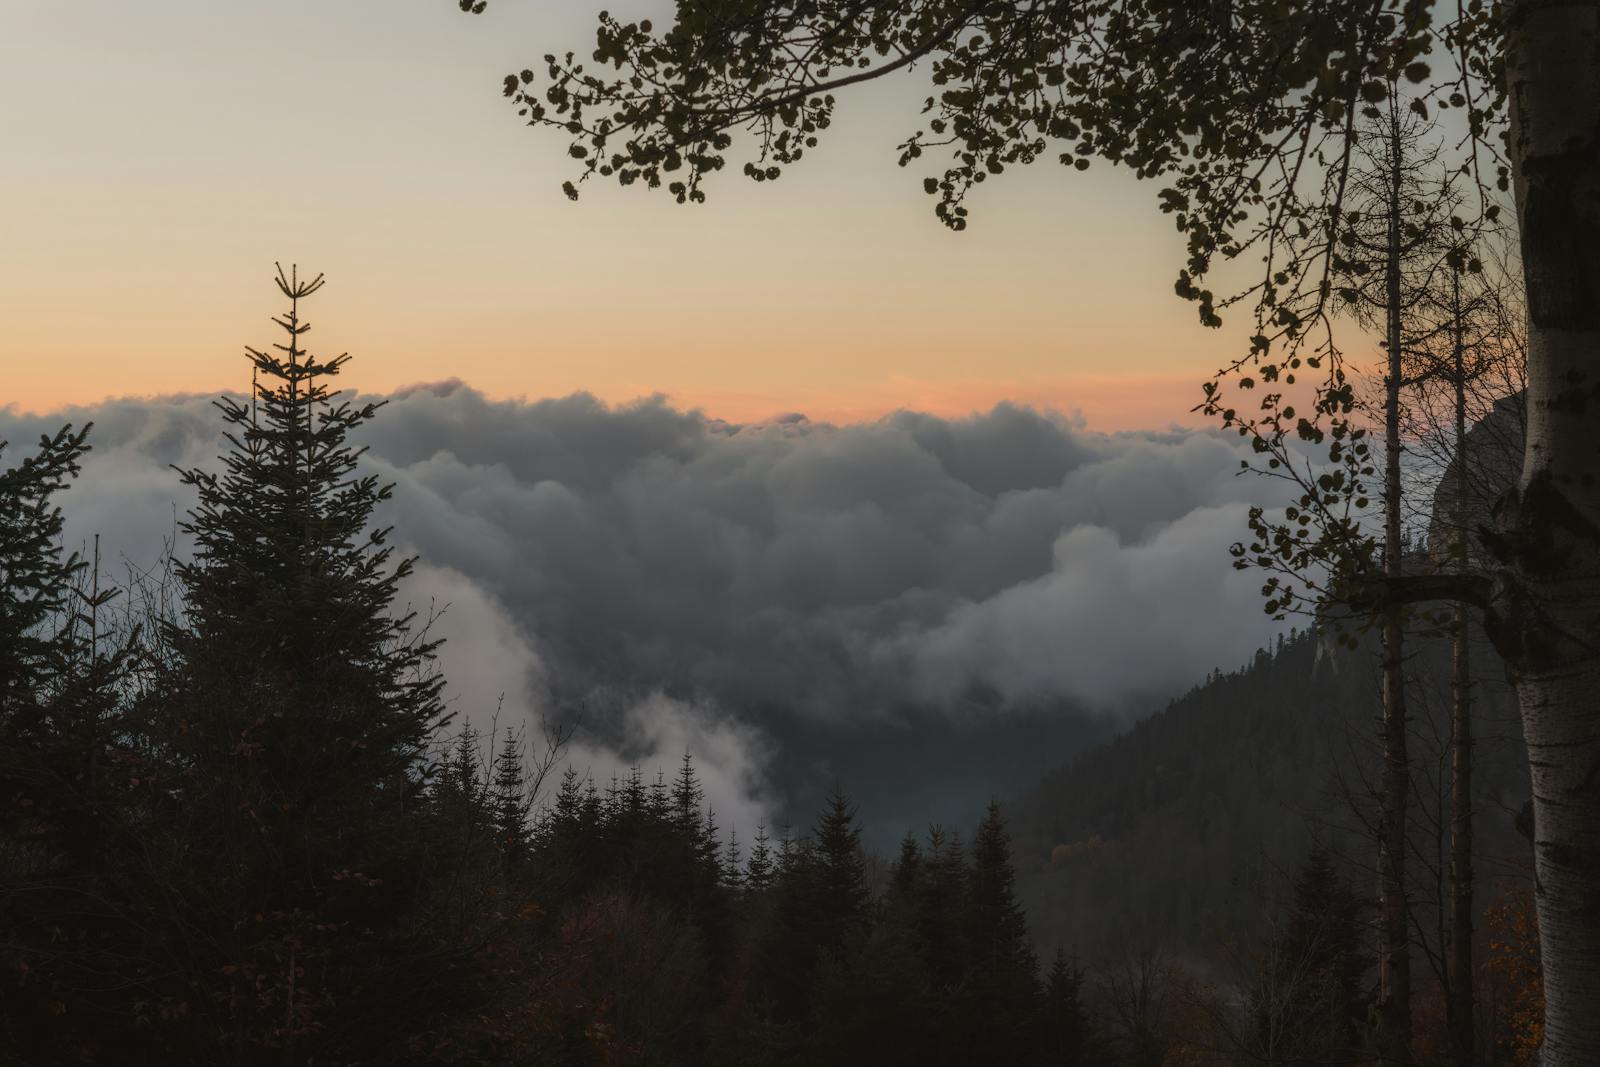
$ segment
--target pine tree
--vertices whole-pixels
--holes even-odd
[[[972,1051],[998,1062],[1017,1062],[1025,1055],[1038,993],[1036,958],[1028,937],[1025,917],[1016,901],[1009,837],[998,802],[992,800],[973,840],[967,907],[969,971],[963,992],[965,1014],[972,1028]]]
[[[437,806],[455,811],[468,807],[479,808],[483,793],[483,785],[479,763],[481,738],[469,724],[458,732],[454,743],[430,784],[430,793]]]
[[[864,857],[860,840],[861,831],[848,797],[836,786],[830,794],[814,831],[817,880],[817,901],[818,933],[825,948],[836,948],[864,919],[868,897]]]
[[[670,821],[671,802],[664,772],[658,770],[649,787],[646,803],[651,819],[660,824],[665,824]]]
[[[77,555],[64,555],[60,541],[63,519],[54,498],[79,471],[82,457],[88,450],[89,425],[77,431],[66,425],[52,437],[41,437],[36,453],[15,467],[0,470],[0,740],[9,752],[30,732],[40,729],[46,690],[58,684],[69,653],[60,616],[68,608],[74,581],[85,565]],[[0,459],[8,444],[0,440]]]
[[[1259,986],[1254,995],[1259,1031],[1259,1051],[1278,1060],[1304,1058],[1329,1063],[1352,1063],[1361,1060],[1360,1029],[1369,1011],[1369,999],[1362,983],[1372,962],[1365,950],[1362,902],[1339,875],[1326,852],[1318,847],[1307,857],[1295,882],[1293,907],[1281,933],[1267,946]]]
[[[741,867],[742,852],[738,842],[736,829],[730,832],[723,854],[721,865],[721,884],[724,889],[736,893],[742,889],[744,876]]]
[[[112,741],[113,688],[124,671],[131,646],[105,654],[96,614],[116,591],[99,589],[98,538],[93,571],[85,582],[88,562],[64,551],[60,541],[64,518],[54,499],[77,473],[87,446],[88,426],[76,432],[66,425],[52,437],[41,437],[36,451],[14,468],[0,470],[0,809],[6,822],[19,815],[32,828],[27,837],[54,836],[46,851],[64,851],[81,860],[91,851],[88,813],[100,801],[96,768],[100,749]],[[75,825],[59,825],[60,817]]]
[[[1047,1062],[1058,1067],[1070,1067],[1082,1063],[1085,1049],[1087,1024],[1082,1001],[1082,973],[1063,947],[1058,947],[1053,960],[1046,987],[1046,1044]]]
[[[991,801],[972,843],[972,863],[969,889],[974,949],[980,958],[1012,961],[1032,958],[1026,939],[1025,920],[1015,898],[1015,876],[1011,858],[1010,840],[998,801]]]
[[[916,905],[916,924],[936,995],[949,1000],[964,984],[969,954],[966,941],[967,927],[964,917],[968,878],[964,849],[958,834],[947,834],[941,826],[930,826],[921,890]]]
[[[774,876],[774,858],[765,824],[759,824],[744,875],[743,884],[745,891],[751,895],[760,895],[770,887]]]
[[[923,859],[920,847],[914,835],[909,830],[901,842],[900,850],[891,872],[891,899],[895,908],[908,910],[914,907],[916,894],[919,888]]]
[[[88,1039],[87,1021],[107,1010],[125,1009],[122,992],[142,986],[140,946],[112,937],[126,931],[124,897],[107,886],[104,874],[127,837],[106,830],[137,821],[137,787],[145,771],[130,758],[121,761],[122,773],[108,773],[114,758],[128,756],[119,687],[135,648],[130,637],[108,649],[98,612],[116,590],[99,588],[98,547],[91,565],[61,547],[63,519],[55,500],[78,471],[90,430],[67,427],[39,441],[36,451],[14,468],[0,469],[0,858],[0,941],[10,962],[0,980],[0,1061],[55,1062],[41,1043],[26,1053],[12,1045],[17,1035],[32,1034],[37,1041],[66,1040],[56,1051],[65,1059]]]
[[[209,983],[220,972],[235,976],[215,993],[220,1047],[199,1059],[237,1061],[266,1045],[287,1060],[350,1058],[352,1049],[375,1041],[370,1012],[410,1013],[424,1008],[424,965],[411,977],[399,947],[427,865],[415,853],[426,846],[407,820],[424,812],[425,749],[446,721],[431,641],[395,603],[413,560],[394,560],[386,529],[373,525],[375,511],[393,489],[358,471],[360,451],[348,440],[380,407],[343,400],[329,385],[349,357],[322,360],[304,350],[300,304],[323,284],[278,271],[277,284],[290,307],[276,322],[286,336],[270,353],[247,348],[256,381],[251,400],[220,399],[228,446],[220,474],[192,468],[179,473],[199,498],[181,528],[193,541],[193,558],[176,566],[185,614],[163,626],[166,668],[147,701],[150,723],[174,763],[170,803],[184,848],[166,852],[180,868],[161,874],[184,893],[185,939],[203,931],[205,953],[192,961]],[[248,997],[240,992],[251,974],[258,982]]]
[[[687,840],[696,838],[704,797],[703,790],[695,773],[691,753],[685,752],[681,760],[680,769],[672,787],[670,801],[672,819],[680,834]]]
[[[497,838],[508,863],[515,864],[524,858],[531,839],[529,821],[534,800],[528,793],[521,742],[508,727],[494,761],[489,800],[493,810]]]
[[[321,275],[305,283],[279,270],[276,281],[290,308],[276,322],[286,337],[271,353],[247,348],[256,382],[251,403],[219,399],[229,445],[221,475],[197,469],[181,470],[182,480],[197,490],[198,502],[180,528],[195,541],[194,558],[176,567],[185,596],[185,619],[167,633],[193,695],[212,710],[191,723],[196,741],[217,753],[247,751],[290,809],[319,805],[328,793],[395,792],[416,776],[426,744],[446,719],[439,697],[442,681],[432,667],[436,643],[416,631],[414,614],[394,615],[400,584],[411,572],[415,559],[393,561],[386,528],[373,527],[374,512],[394,488],[356,470],[361,452],[347,438],[378,411],[379,402],[355,406],[328,387],[349,356],[323,361],[299,346],[310,325],[300,319],[300,303],[323,286]]]
[[[693,841],[693,851],[702,868],[720,874],[722,858],[722,847],[720,843],[720,829],[716,820],[714,810],[708,807],[704,812]]]
[[[583,798],[576,769],[569,765],[564,772],[550,819],[552,829],[557,836],[564,836],[577,832],[582,822]]]
[[[581,885],[589,877],[593,853],[601,842],[596,805],[591,804],[589,788],[593,784],[581,779],[576,769],[570,766],[564,772],[552,807],[542,820],[540,837],[544,850],[540,859],[546,869],[545,875],[559,885],[569,881]]]

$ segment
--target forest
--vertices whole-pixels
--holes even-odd
[[[198,496],[181,527],[196,550],[120,587],[101,586],[99,559],[65,551],[60,535],[71,482],[92,444],[92,427],[63,427],[3,472],[3,845],[0,887],[1,1051],[17,1063],[950,1063],[1084,1064],[1365,1063],[1372,1057],[1373,898],[1361,885],[1372,797],[1332,796],[1326,771],[1363,765],[1340,751],[1367,734],[1375,651],[1306,632],[1263,652],[1240,672],[1215,674],[1160,714],[1061,769],[1007,809],[993,801],[972,826],[912,829],[892,857],[865,849],[857,812],[841,784],[809,826],[761,828],[750,841],[720,833],[692,759],[598,783],[562,762],[564,733],[509,725],[484,737],[446,707],[430,624],[396,599],[413,559],[396,557],[373,512],[393,490],[360,470],[359,431],[381,405],[352,406],[332,384],[348,357],[323,361],[305,349],[302,305],[323,283],[280,272],[282,345],[248,352],[256,392],[216,403],[227,449],[216,468],[174,471]],[[1524,1063],[1539,998],[1524,876],[1499,879],[1477,984],[1484,1062]],[[1480,745],[1480,794],[1518,800],[1517,746]],[[1498,873],[1526,866],[1525,844],[1504,819],[1480,818],[1479,850]],[[1442,961],[1450,940],[1427,933],[1448,903],[1414,892],[1418,947]],[[1486,681],[1476,711],[1490,733],[1504,726],[1506,694]],[[1423,806],[1415,848],[1443,847],[1443,805]],[[1420,1063],[1446,1054],[1442,1015],[1418,1028]],[[1423,685],[1447,675],[1448,639],[1414,664]]]
[[[637,769],[623,781],[546,780],[560,755],[560,738],[537,750],[519,728],[483,738],[446,712],[426,621],[397,611],[396,586],[415,561],[395,558],[371,514],[391,489],[360,473],[348,434],[377,413],[342,402],[328,382],[344,365],[303,351],[300,305],[321,283],[282,276],[284,355],[252,350],[256,395],[218,402],[230,446],[218,469],[175,473],[198,488],[199,503],[183,523],[196,554],[135,589],[100,588],[96,561],[62,553],[58,499],[90,446],[90,428],[62,428],[0,480],[0,590],[4,831],[0,853],[0,1053],[12,1063],[454,1063],[1077,1062],[1087,1044],[1079,969],[1063,955],[1042,976],[1016,895],[1008,831],[995,804],[969,837],[935,828],[907,841],[890,868],[870,867],[849,797],[837,791],[809,829],[723,840],[686,753],[672,780]]]

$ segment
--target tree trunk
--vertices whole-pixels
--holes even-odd
[[[1500,504],[1496,545],[1503,567],[1489,624],[1518,692],[1531,767],[1537,908],[1546,1000],[1545,1067],[1589,1067],[1600,1062],[1600,416],[1600,123],[1600,4],[1522,0],[1508,10],[1511,147],[1527,289],[1529,355],[1526,452],[1518,487]]]
[[[1383,769],[1379,813],[1379,866],[1382,901],[1380,963],[1381,1057],[1385,1067],[1411,1063],[1411,1009],[1409,931],[1405,873],[1409,772],[1404,674],[1404,629],[1401,608],[1390,608],[1382,626]],[[1402,140],[1391,94],[1390,174],[1386,268],[1386,327],[1388,354],[1385,403],[1384,563],[1386,576],[1394,580],[1403,574],[1399,411],[1403,378],[1400,262],[1401,250]]]
[[[1468,604],[1458,602],[1454,610],[1452,641],[1451,820],[1450,882],[1451,950],[1448,1015],[1451,1041],[1456,1067],[1472,1067],[1475,1057],[1473,934],[1472,804],[1471,795],[1473,738],[1472,734]],[[1455,493],[1453,555],[1459,574],[1468,570],[1468,465],[1466,427],[1466,388],[1459,267],[1452,268],[1455,447]]]

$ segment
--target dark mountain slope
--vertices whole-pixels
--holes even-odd
[[[1374,652],[1366,647],[1350,652],[1302,633],[1230,674],[1217,673],[1158,713],[1045,777],[1017,806],[1015,821],[1021,893],[1040,942],[1076,945],[1088,953],[1124,941],[1131,932],[1157,937],[1173,948],[1208,954],[1225,932],[1246,933],[1259,926],[1265,905],[1285,886],[1281,873],[1294,868],[1318,835],[1343,859],[1358,885],[1370,884],[1371,847],[1359,832],[1360,816],[1349,800],[1373,769],[1378,693]],[[1528,793],[1514,706],[1496,660],[1479,639],[1477,654],[1478,775],[1475,783],[1482,879],[1498,876],[1521,850],[1511,819]],[[1415,781],[1419,893],[1436,892],[1428,861],[1436,846],[1432,828],[1446,762],[1438,760],[1447,740],[1447,641],[1419,639],[1413,659]]]

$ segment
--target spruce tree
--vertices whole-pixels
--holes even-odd
[[[900,850],[891,872],[891,896],[896,909],[909,909],[914,907],[916,894],[919,888],[923,859],[920,846],[913,834],[909,830],[901,842]]]
[[[817,885],[817,912],[820,937],[825,948],[837,948],[848,934],[863,921],[868,897],[864,857],[860,840],[861,831],[849,798],[835,785],[814,830]]]
[[[969,895],[971,942],[975,960],[982,966],[997,969],[1011,969],[1031,972],[1036,963],[1027,935],[1026,921],[1015,897],[1015,875],[1011,857],[1010,840],[998,802],[992,800],[973,840]]]
[[[6,748],[22,743],[22,735],[42,727],[39,718],[46,690],[57,683],[70,653],[60,615],[68,608],[74,581],[85,565],[77,555],[65,555],[60,542],[63,518],[54,498],[78,472],[87,448],[88,425],[76,431],[66,425],[52,437],[41,437],[36,452],[14,467],[0,470],[0,732]],[[0,460],[8,444],[0,440]]]
[[[180,470],[199,498],[180,528],[193,540],[193,557],[175,567],[184,598],[184,615],[163,627],[167,668],[148,702],[150,722],[173,766],[170,800],[183,848],[166,852],[180,868],[163,874],[183,891],[187,927],[203,932],[205,951],[187,962],[212,982],[218,973],[233,976],[212,994],[219,1048],[204,1059],[237,1061],[253,1046],[280,1049],[285,1060],[350,1058],[355,1048],[393,1035],[362,1026],[383,1011],[396,1017],[422,1010],[422,969],[408,982],[397,981],[399,954],[427,867],[415,854],[424,839],[407,831],[425,781],[425,749],[445,721],[432,642],[396,600],[414,561],[396,558],[374,514],[393,489],[358,470],[361,451],[348,440],[381,406],[351,403],[329,386],[349,357],[322,360],[302,349],[301,303],[323,285],[279,270],[276,281],[289,309],[275,320],[285,339],[269,351],[246,349],[255,379],[250,400],[219,399],[227,445],[220,472]]]
[[[1037,961],[1029,940],[1025,917],[1016,901],[1009,837],[998,802],[992,800],[973,840],[967,911],[970,970],[964,990],[965,1013],[972,1026],[972,1052],[1000,1062],[1018,1062],[1026,1046],[1037,999]]]
[[[1287,944],[1282,955],[1286,965],[1298,969],[1290,1015],[1303,1037],[1306,1053],[1319,1055],[1333,1062],[1350,1062],[1357,1057],[1360,1027],[1370,1008],[1362,981],[1372,961],[1364,948],[1363,902],[1338,873],[1324,848],[1314,848],[1302,867],[1294,888],[1295,904],[1287,929]]]
[[[943,999],[947,1008],[950,1000],[963,986],[969,957],[964,909],[967,896],[968,874],[964,851],[958,834],[947,834],[941,826],[930,827],[921,887],[916,904],[916,923],[935,995]]]
[[[480,737],[471,725],[463,727],[430,782],[429,794],[435,808],[455,825],[457,834],[463,835],[486,814],[485,791],[480,765]]]
[[[699,823],[696,835],[692,840],[692,850],[702,870],[710,873],[720,880],[723,853],[720,841],[720,829],[716,821],[714,809],[707,807]]]
[[[520,739],[508,727],[494,761],[490,786],[490,800],[499,844],[509,864],[515,865],[523,859],[531,841],[530,821],[533,799],[529,794]]]
[[[96,741],[94,727],[104,716],[109,663],[99,652],[84,609],[92,613],[110,595],[81,589],[86,562],[60,545],[64,518],[55,499],[78,472],[90,429],[64,426],[53,436],[41,436],[36,451],[14,468],[0,469],[0,809],[6,822],[19,815],[39,833],[60,803],[73,803],[66,793],[83,792],[72,780],[82,778]],[[0,459],[7,444],[0,440]]]
[[[722,887],[730,892],[737,893],[743,888],[744,873],[741,866],[742,850],[739,844],[736,830],[732,830],[724,849],[721,862]]]
[[[185,619],[168,634],[192,682],[208,690],[221,714],[192,724],[209,743],[253,752],[286,796],[314,805],[320,792],[395,790],[417,776],[425,746],[446,719],[432,657],[437,645],[416,629],[414,613],[395,614],[400,583],[412,572],[414,557],[394,561],[388,528],[374,526],[375,512],[394,488],[357,471],[361,450],[348,437],[376,414],[381,401],[355,405],[329,386],[350,357],[321,360],[299,346],[310,325],[300,318],[300,303],[323,287],[322,275],[304,282],[279,270],[275,282],[290,306],[276,322],[285,338],[268,352],[247,348],[254,379],[252,400],[219,399],[229,447],[219,474],[192,468],[180,472],[199,500],[180,529],[194,540],[194,558],[176,567],[185,595]]]
[[[0,978],[0,1061],[50,1062],[93,1040],[97,1015],[126,1007],[123,992],[141,984],[139,947],[113,939],[126,913],[120,896],[103,884],[109,856],[124,840],[107,827],[134,821],[128,809],[143,770],[129,759],[118,774],[108,773],[112,754],[126,755],[119,688],[133,647],[130,641],[106,653],[97,613],[113,593],[98,587],[98,572],[61,546],[63,517],[55,500],[78,471],[90,430],[67,427],[40,439],[36,450],[13,468],[0,468],[0,944],[9,962]]]
[[[569,765],[563,773],[562,780],[557,792],[555,803],[547,821],[554,833],[559,837],[578,830],[582,817],[583,798],[578,774],[575,768]]]
[[[758,824],[753,846],[744,873],[743,886],[747,894],[754,896],[764,893],[770,886],[774,875],[774,859],[769,837],[764,824]]]
[[[697,835],[704,795],[693,767],[692,756],[686,751],[681,760],[680,769],[672,787],[670,797],[671,817],[680,834],[686,839],[694,839]]]
[[[1046,987],[1046,1062],[1061,1067],[1072,1067],[1083,1062],[1087,1025],[1082,1002],[1082,973],[1063,947],[1058,947],[1053,960]]]

